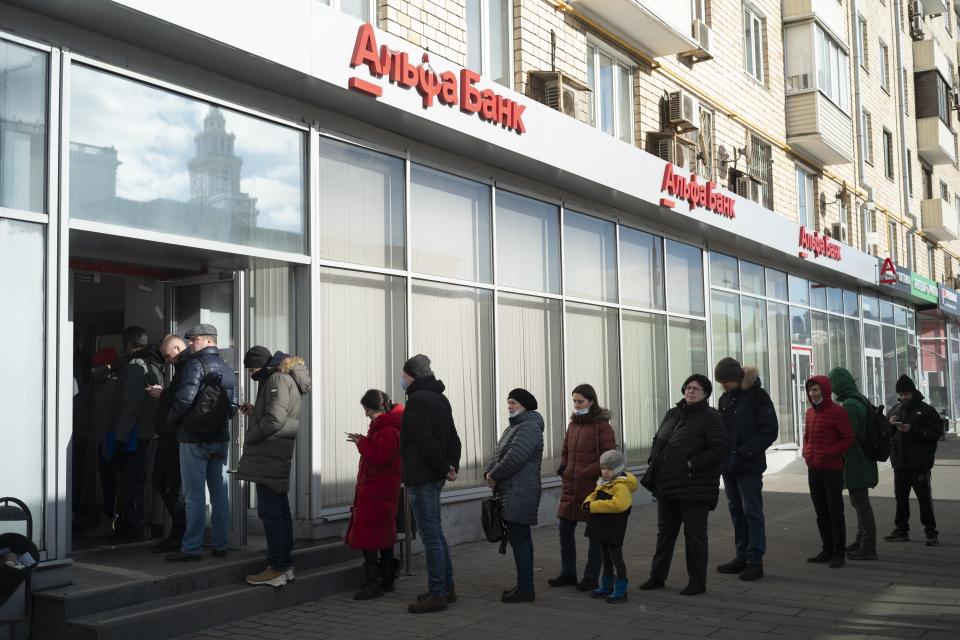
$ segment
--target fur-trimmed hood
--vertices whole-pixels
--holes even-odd
[[[251,377],[262,384],[274,373],[288,374],[293,378],[301,394],[306,394],[312,389],[312,383],[309,371],[305,365],[305,360],[301,357],[287,354],[277,350],[262,369]]]
[[[573,412],[570,416],[570,420],[572,423],[583,424],[605,422],[609,422],[611,417],[610,411],[606,409],[601,409],[595,417],[589,414],[585,415],[578,415]]]
[[[755,386],[762,386],[759,374],[759,369],[755,366],[744,366],[743,369],[744,373],[740,387],[744,392]]]

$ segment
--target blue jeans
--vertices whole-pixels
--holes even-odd
[[[187,527],[182,542],[181,551],[190,554],[199,554],[203,539],[205,527],[205,501],[204,482],[209,492],[210,496],[212,526],[213,530],[212,541],[214,549],[221,550],[227,546],[230,514],[225,471],[228,448],[228,443],[180,443],[180,454],[181,472],[186,508]]]
[[[292,552],[293,546],[293,532],[292,521],[287,493],[276,493],[264,485],[257,483],[256,490],[258,515],[263,525],[267,544],[267,557],[269,566],[274,570],[282,572],[293,566]]]
[[[728,506],[734,529],[736,552],[736,559],[747,564],[761,564],[765,553],[765,527],[762,495],[763,475],[732,475],[724,474],[723,479],[728,502]]]
[[[533,574],[533,558],[534,552],[530,525],[521,524],[504,520],[506,528],[508,540],[513,551],[514,558],[517,571],[517,581],[516,588],[518,592],[529,593],[534,591]]]
[[[411,503],[411,507],[419,529],[425,552],[428,574],[428,590],[431,595],[446,595],[447,591],[454,586],[452,562],[442,528],[440,496],[445,480],[407,487]]]
[[[558,518],[558,525],[560,541],[561,559],[561,576],[577,578],[576,559],[576,542],[574,537],[577,521]],[[589,542],[587,560],[583,574],[583,579],[589,581],[596,581],[599,577],[601,566],[601,554],[599,544],[590,537]]]

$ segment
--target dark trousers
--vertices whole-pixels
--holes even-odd
[[[577,521],[558,518],[558,522],[561,556],[561,576],[577,577],[576,558],[577,553],[576,548],[575,533]],[[598,580],[601,564],[601,559],[599,546],[592,538],[589,543],[587,559],[583,574],[584,580]]]
[[[857,529],[856,540],[862,547],[872,551],[876,549],[876,524],[874,515],[869,498],[869,489],[848,489],[850,502],[856,513],[857,519]]]
[[[724,486],[728,501],[728,507],[733,525],[737,560],[749,564],[761,564],[765,553],[765,526],[762,493],[763,479],[762,475],[734,475],[724,474]]]
[[[102,444],[98,448],[99,463],[98,470],[101,486],[103,502],[103,514],[112,522],[117,514],[117,484],[118,462],[116,458],[104,458],[102,455]]]
[[[117,442],[116,447],[118,459],[118,484],[120,523],[117,530],[126,533],[141,533],[145,524],[144,515],[144,492],[146,477],[146,458],[147,440],[138,440],[136,450],[129,452],[125,451],[125,442]]]
[[[651,577],[664,582],[668,576],[677,538],[682,524],[684,529],[686,561],[689,587],[695,589],[705,588],[708,557],[707,521],[710,508],[706,503],[674,500],[659,500],[658,504],[658,529],[655,553],[650,573]]]
[[[267,557],[270,568],[282,572],[294,566],[292,557],[293,541],[292,520],[287,493],[276,493],[264,485],[257,483],[256,488],[258,515],[262,522],[267,543]]]
[[[617,579],[623,580],[627,579],[626,565],[623,559],[623,551],[622,546],[608,543],[600,542],[599,544],[601,553],[603,574],[605,576],[616,576]]]
[[[844,556],[845,538],[845,528],[844,507],[842,498],[843,482],[842,470],[830,470],[808,469],[808,486],[815,511],[817,524],[822,542],[822,550],[834,557],[840,557]]]
[[[919,503],[921,521],[927,535],[932,536],[938,535],[932,501],[931,470],[902,470],[894,469],[896,509],[895,523],[896,529],[904,532],[909,531],[909,523],[910,515],[909,500],[910,490],[912,489]]]
[[[179,444],[174,437],[162,436],[157,440],[156,463],[154,477],[155,486],[172,521],[169,539],[177,541],[182,540],[186,527],[186,513],[181,480]]]
[[[362,551],[365,564],[378,564],[382,567],[394,559],[394,548],[390,546],[390,548],[377,551],[370,551],[366,550]]]
[[[534,553],[530,525],[521,524],[505,520],[504,523],[506,527],[508,540],[513,552],[517,573],[516,591],[526,593],[534,591],[533,575],[534,563],[533,557]]]

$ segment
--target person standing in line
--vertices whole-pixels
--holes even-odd
[[[853,443],[854,438],[847,412],[831,398],[832,387],[829,378],[821,375],[810,378],[805,384],[810,406],[806,411],[802,455],[808,467],[808,486],[816,514],[817,524],[822,543],[822,550],[817,555],[807,558],[807,563],[828,563],[832,569],[844,566],[845,532],[844,508],[842,499],[844,455]]]
[[[925,530],[927,546],[939,546],[939,537],[932,502],[932,488],[931,479],[937,444],[943,433],[943,422],[936,410],[924,401],[924,396],[917,390],[913,380],[908,375],[902,375],[895,384],[899,403],[890,412],[892,423],[895,429],[892,437],[890,458],[894,473],[896,506],[895,529],[885,540],[892,542],[909,541],[909,497],[911,488],[919,501],[920,518]]]
[[[398,503],[401,491],[402,467],[400,456],[400,432],[404,411],[403,405],[394,403],[385,392],[374,389],[367,390],[359,401],[370,423],[366,435],[355,433],[347,434],[347,440],[356,445],[360,456],[355,495],[350,522],[345,537],[346,544],[363,553],[366,583],[353,595],[356,600],[371,599],[393,591],[400,564],[394,556],[394,547],[397,541],[397,523]]]
[[[93,369],[90,382],[90,412],[89,419],[91,431],[96,442],[98,464],[97,469],[102,497],[102,516],[98,524],[84,533],[88,536],[106,537],[115,535],[114,526],[117,514],[117,471],[115,458],[107,453],[107,436],[113,429],[113,406],[117,397],[118,373],[117,364],[120,356],[113,346],[99,349],[92,358]]]
[[[552,588],[574,585],[580,591],[594,591],[598,586],[598,579],[601,567],[601,557],[599,545],[591,539],[589,544],[587,559],[582,579],[577,581],[575,530],[578,522],[587,522],[591,515],[580,507],[596,485],[596,480],[600,475],[600,456],[605,452],[616,448],[615,434],[610,424],[610,412],[599,405],[596,392],[590,384],[579,384],[571,394],[574,409],[565,435],[560,464],[556,473],[562,477],[562,490],[558,510],[558,524],[561,558],[561,570],[558,576],[547,581]]]
[[[868,456],[862,444],[866,439],[867,417],[867,401],[860,393],[851,373],[843,367],[836,367],[829,372],[828,376],[833,392],[847,413],[854,436],[853,444],[846,452],[843,465],[843,482],[849,493],[850,504],[854,508],[857,518],[857,532],[854,542],[845,548],[846,558],[854,560],[877,560],[876,541],[877,532],[875,519],[868,492],[878,484],[878,471],[877,462]]]
[[[657,498],[658,528],[655,552],[648,579],[639,586],[642,591],[665,587],[681,523],[684,529],[688,583],[680,592],[681,596],[705,593],[708,556],[707,524],[709,512],[718,505],[721,468],[728,446],[728,433],[718,412],[707,404],[713,385],[703,374],[692,374],[681,387],[685,397],[666,413],[654,438],[648,463],[652,469],[644,485]]]
[[[527,390],[518,387],[509,392],[507,402],[509,425],[499,439],[493,458],[485,467],[484,478],[488,485],[501,500],[502,516],[513,553],[517,572],[517,583],[512,589],[504,590],[500,601],[507,603],[531,602],[535,600],[533,557],[534,553],[531,526],[536,525],[541,493],[541,474],[544,422],[542,415],[537,411],[538,405],[536,398]]]
[[[725,390],[718,403],[718,410],[728,431],[729,451],[723,466],[723,481],[734,531],[736,556],[733,561],[717,566],[718,573],[739,574],[740,580],[751,581],[763,577],[763,558],[766,548],[765,525],[762,494],[763,474],[767,467],[765,451],[776,439],[779,433],[778,419],[772,401],[762,386],[757,367],[742,367],[737,360],[728,357],[720,360],[715,367],[715,378]]]
[[[235,375],[231,367],[223,360],[217,347],[217,329],[211,324],[199,324],[185,334],[192,354],[184,368],[182,382],[174,394],[173,404],[168,415],[168,426],[176,429],[180,455],[181,478],[185,500],[187,524],[180,550],[166,555],[165,560],[174,562],[202,560],[201,549],[205,526],[205,483],[210,495],[212,527],[212,556],[220,558],[225,557],[229,531],[230,511],[225,474],[230,436],[229,424],[238,404]],[[197,414],[196,398],[215,379],[230,403],[228,415],[222,417],[215,426],[218,435],[211,440],[202,440],[191,426]]]
[[[253,586],[266,585],[279,587],[294,579],[293,562],[293,526],[288,497],[290,472],[296,439],[299,433],[302,397],[310,391],[312,386],[311,377],[303,359],[278,351],[271,355],[269,349],[258,345],[248,350],[242,363],[251,377],[259,385],[255,404],[245,403],[239,408],[248,418],[242,454],[238,464],[237,478],[256,483],[257,509],[266,537],[268,566],[261,573],[247,576],[246,581]]]
[[[400,384],[408,396],[402,420],[400,442],[404,482],[410,497],[413,514],[419,527],[426,557],[428,573],[428,591],[418,596],[416,601],[408,606],[409,613],[426,613],[444,610],[457,599],[453,577],[453,566],[442,526],[440,496],[446,481],[455,481],[459,470],[461,450],[461,442],[457,433],[450,404],[444,393],[445,385],[434,376],[429,358],[421,353],[409,358],[403,366]]]

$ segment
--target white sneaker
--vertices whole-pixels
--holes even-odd
[[[290,567],[285,571],[284,576],[287,582],[291,582],[295,581],[296,577],[295,575],[294,568]]]

